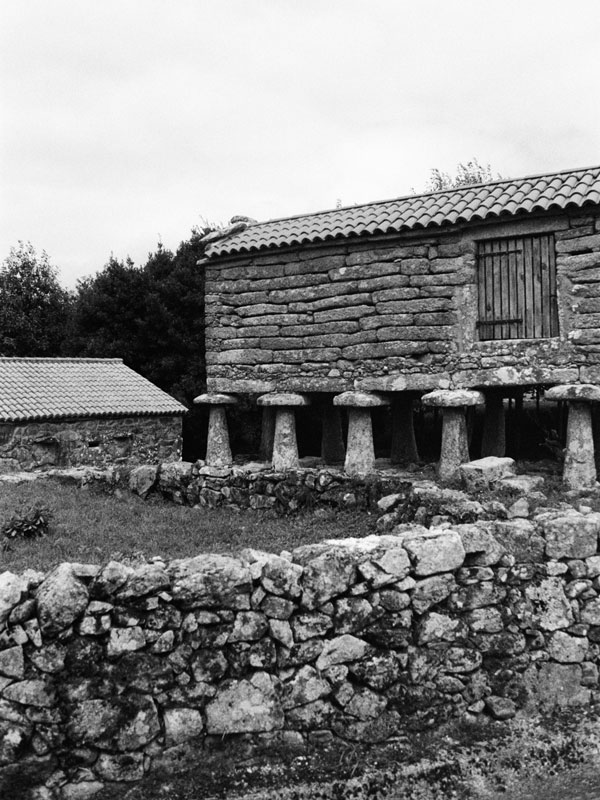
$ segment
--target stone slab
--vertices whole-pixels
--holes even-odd
[[[546,400],[557,401],[596,402],[600,401],[600,386],[593,384],[565,384],[553,387],[545,392],[544,396]]]
[[[193,402],[196,404],[219,405],[237,404],[238,400],[236,397],[230,394],[222,393],[205,393],[195,398]]]
[[[439,389],[423,395],[421,399],[424,404],[430,406],[452,408],[468,406],[483,405],[485,401],[484,395],[478,391],[463,389],[448,390],[444,389]]]
[[[333,397],[333,402],[335,406],[360,408],[369,408],[385,406],[389,405],[390,400],[377,394],[357,391],[348,391]]]
[[[305,395],[291,392],[283,392],[279,393],[271,393],[260,396],[257,401],[258,405],[270,407],[287,407],[306,406],[310,404],[310,400]]]

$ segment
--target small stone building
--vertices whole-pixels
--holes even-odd
[[[206,261],[206,350],[208,393],[257,394],[265,409],[317,402],[323,406],[324,448],[332,441],[326,431],[336,427],[335,410],[343,405],[355,417],[374,405],[392,404],[400,431],[413,398],[433,391],[476,390],[476,394],[438,395],[425,400],[446,409],[486,401],[488,425],[488,455],[502,451],[502,397],[515,387],[564,384],[600,384],[600,166],[466,187],[259,223],[235,217],[229,230],[209,235]],[[410,454],[410,430],[396,439]]]
[[[124,364],[120,359],[53,358],[14,358],[0,357],[0,471],[62,466],[122,464],[134,464],[178,460],[181,456],[182,434],[182,415],[187,411],[184,406]]]

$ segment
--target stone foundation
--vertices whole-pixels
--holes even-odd
[[[106,786],[122,791],[148,773],[172,773],[190,768],[226,747],[229,760],[243,759],[255,748],[299,751],[316,742],[376,743],[430,728],[450,719],[509,719],[515,715],[597,703],[600,630],[600,514],[559,509],[538,513],[534,520],[489,521],[433,527],[400,524],[390,534],[307,545],[279,556],[248,550],[235,557],[207,554],[166,564],[159,559],[133,566],[115,562],[104,565],[62,564],[50,573],[0,574],[0,791],[4,797],[63,799],[90,797]]]
[[[181,458],[182,438],[182,417],[170,416],[105,417],[72,420],[38,421],[19,423],[0,423],[0,471],[86,465],[99,467],[114,464],[130,465],[173,460]]]

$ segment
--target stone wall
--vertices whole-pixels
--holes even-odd
[[[114,562],[104,565],[62,564],[49,574],[0,575],[0,792],[7,797],[31,797],[66,800],[90,797],[106,785],[129,785],[151,772],[169,774],[210,760],[215,751],[225,747],[230,761],[257,748],[300,750],[338,740],[367,743],[422,730],[452,718],[476,719],[481,715],[499,720],[543,709],[590,704],[598,700],[598,664],[600,657],[600,514],[565,508],[539,512],[534,520],[489,521],[429,528],[400,524],[391,534],[308,545],[279,556],[248,550],[236,557],[203,555],[166,564],[159,559],[135,566]]]
[[[600,212],[594,207],[568,215],[547,214],[503,222],[448,228],[441,232],[424,232],[313,246],[242,258],[222,258],[206,264],[206,348],[209,391],[262,392],[287,389],[296,391],[337,392],[353,388],[394,391],[480,385],[596,382],[600,376],[600,305]],[[555,233],[559,299],[560,337],[545,340],[479,341],[477,335],[476,240],[544,232]]]
[[[165,463],[158,466],[146,465],[138,467],[130,472],[127,479],[129,488],[144,498],[153,492],[182,505],[215,508],[225,506],[244,508],[272,510],[279,514],[287,514],[317,508],[342,509],[346,508],[373,509],[383,495],[409,489],[411,484],[390,471],[376,473],[364,478],[353,478],[338,469],[305,468],[285,473],[274,471],[268,464],[256,462],[224,468],[209,467],[202,461]],[[103,474],[99,479],[107,480]]]
[[[178,416],[101,417],[97,418],[16,423],[0,423],[0,470],[4,471],[62,466],[122,464],[136,464],[160,461],[176,460],[181,457],[182,439],[182,417]]]

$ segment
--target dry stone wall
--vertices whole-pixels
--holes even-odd
[[[376,743],[458,717],[476,719],[480,714],[500,720],[555,707],[575,707],[597,702],[600,649],[600,514],[563,508],[538,512],[534,520],[484,521],[427,528],[401,524],[388,534],[309,545],[276,555],[246,549],[238,557],[207,555],[165,563],[62,564],[50,573],[0,574],[0,788],[1,796],[68,800],[91,797],[105,786],[126,787],[150,772],[172,774],[206,760],[225,746],[230,760],[259,748],[299,751],[336,740]]]
[[[495,384],[594,381],[600,376],[600,340],[596,332],[600,309],[600,213],[595,208],[558,217],[549,215],[476,227],[454,227],[441,232],[415,234],[284,251],[228,260],[224,258],[206,264],[206,355],[209,391],[260,392],[287,389],[296,391],[337,392],[352,388],[395,391],[441,387]],[[561,337],[545,340],[477,341],[476,240],[536,232],[554,232],[556,244]]]
[[[178,416],[147,416],[45,421],[37,421],[22,423],[0,423],[0,471],[5,471],[61,466],[99,466],[118,464],[137,464],[180,459],[182,443],[182,417]]]
[[[363,478],[352,478],[337,469],[305,468],[285,473],[274,471],[267,464],[255,463],[223,468],[212,467],[200,462],[167,462],[159,466],[145,465],[133,469],[126,478],[128,489],[145,498],[152,492],[179,504],[212,508],[226,506],[259,510],[271,510],[281,515],[319,507],[333,509],[355,508],[364,509],[374,508],[382,495],[409,489],[411,484],[396,475],[382,472]],[[125,483],[125,478],[118,474],[99,475],[97,479],[109,483]]]

